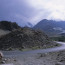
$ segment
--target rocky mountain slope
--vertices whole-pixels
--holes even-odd
[[[0,21],[0,36],[5,35],[9,33],[13,30],[20,28],[20,26],[18,26],[18,24],[14,22],[4,21]]]
[[[65,32],[65,21],[57,21],[44,19],[41,21],[36,25],[33,27],[35,28],[43,30],[47,35],[52,36],[56,36],[61,33]]]
[[[9,31],[0,29],[0,37],[9,33],[11,32]]]
[[[20,26],[18,26],[16,22],[12,22],[6,21],[0,21],[0,29],[5,30],[12,31],[12,30],[20,28]]]
[[[50,40],[46,34],[41,31],[37,30],[34,30],[30,28],[24,27],[25,28],[21,28],[17,30],[15,30],[8,34],[1,37],[0,38],[0,49],[4,50],[5,48],[5,50],[11,48],[44,48],[54,46],[54,44],[52,44]]]

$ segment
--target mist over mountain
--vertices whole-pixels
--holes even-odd
[[[64,33],[65,31],[65,21],[59,21],[51,20],[43,19],[43,20],[38,23],[38,24],[34,26],[34,28],[43,30],[47,35],[52,36],[59,35],[57,34]]]

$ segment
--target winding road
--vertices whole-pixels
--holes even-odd
[[[24,51],[26,52],[18,51],[16,50],[16,51],[2,51],[5,56],[4,57],[9,59],[9,61],[7,60],[9,64],[7,64],[5,63],[5,64],[1,64],[1,65],[24,65],[21,63],[24,62],[25,63],[25,61],[21,61],[22,58],[23,58],[23,60],[25,59],[26,57],[27,59],[26,62],[30,63],[30,61],[28,61],[30,59],[30,57],[27,58],[27,55],[26,54],[30,55],[29,54],[37,54],[37,53],[48,53],[48,52],[56,52],[57,51],[65,50],[65,43],[64,42],[57,42],[58,44],[61,44],[61,46],[58,47],[55,47],[55,48],[48,48],[48,49],[39,49],[39,50]],[[46,65],[53,65],[54,64],[54,65],[56,64],[54,61],[56,60],[52,60],[51,58],[50,61],[49,61],[49,59],[47,59],[43,61],[40,59],[45,64],[45,61],[46,61]],[[35,58],[33,59],[34,60],[34,63],[32,65],[36,65],[36,64],[34,64],[34,63],[36,63],[36,59]],[[15,64],[15,61],[13,61],[13,59],[19,60],[17,61],[17,63]],[[47,63],[50,63],[50,64],[47,64]],[[46,56],[45,58],[47,58]],[[64,63],[63,65],[65,65]],[[50,57],[47,57],[50,58]],[[40,65],[39,63],[37,65],[39,64]],[[26,64],[27,65],[27,63]],[[32,58],[32,57],[31,57]],[[38,60],[37,60],[38,61]],[[48,61],[49,61],[49,62]],[[54,63],[55,63],[55,64]],[[30,65],[30,64],[29,65]]]
[[[43,49],[35,50],[27,51],[21,52],[23,51],[2,51],[5,56],[10,56],[8,57],[13,56],[15,56],[25,54],[30,54],[39,53],[43,53],[54,52],[58,51],[65,50],[65,42],[57,42],[58,44],[62,44],[60,45],[62,46],[53,48]]]
[[[65,43],[63,42],[58,42],[57,43],[62,45],[59,47],[57,47],[45,49],[34,50],[28,51],[16,51],[18,50],[14,51],[2,51],[4,55],[9,57],[12,56],[16,56],[24,54],[30,54],[39,53],[43,53],[54,52],[58,51],[65,50]]]

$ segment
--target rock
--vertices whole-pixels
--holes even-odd
[[[62,62],[58,62],[54,65],[63,65],[63,63]]]
[[[5,64],[5,61],[1,61],[2,64]]]
[[[4,59],[4,61],[7,61],[7,59]]]
[[[18,61],[15,59],[13,59],[13,61]]]
[[[3,53],[1,52],[0,52],[0,59],[1,61],[3,57]]]

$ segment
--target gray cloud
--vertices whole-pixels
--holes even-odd
[[[29,22],[33,24],[33,25],[37,23],[41,20],[46,18],[47,19],[61,20],[65,20],[65,6],[64,8],[65,4],[65,2],[64,4],[65,0],[0,0],[0,20],[4,20],[15,21],[19,24],[22,25],[27,24],[27,22]]]
[[[38,11],[40,11],[38,13],[42,12],[41,13],[43,14],[39,14],[37,15],[41,18],[39,19],[44,19],[44,18],[48,19],[59,20],[65,20],[65,0],[28,0],[29,5]],[[47,16],[47,14],[48,14],[48,15]],[[42,18],[42,16],[43,16],[43,17]],[[38,20],[37,19],[37,21],[38,21]]]
[[[6,0],[6,1],[5,0],[0,0],[0,20],[9,20],[9,21],[16,21],[17,23],[21,25],[25,25],[26,23],[29,22],[29,20],[26,20],[28,17],[31,17],[33,14],[32,15],[28,15],[32,13],[30,11],[34,11],[32,10],[27,6],[26,2],[24,2],[23,0]],[[26,18],[26,19],[25,19]]]

